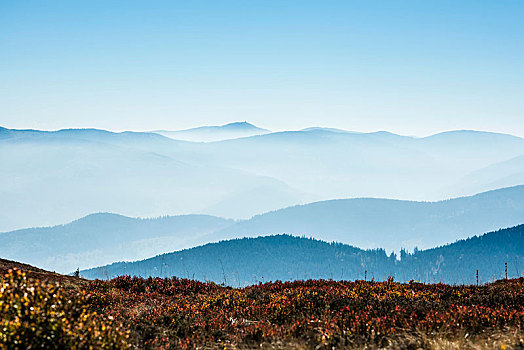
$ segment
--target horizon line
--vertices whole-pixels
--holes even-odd
[[[241,124],[245,123],[267,131],[267,134],[287,132],[293,132],[308,131],[308,129],[322,129],[327,131],[334,130],[338,130],[342,132],[358,134],[371,134],[383,132],[404,137],[421,138],[425,138],[441,134],[453,132],[472,132],[498,134],[513,136],[524,139],[524,135],[516,134],[510,132],[493,130],[464,128],[450,129],[442,129],[434,131],[430,133],[418,134],[411,134],[395,132],[384,129],[372,129],[359,131],[346,129],[330,126],[321,126],[315,125],[297,129],[271,129],[254,124],[247,121],[233,121],[225,124],[215,125],[200,125],[188,128],[178,129],[163,128],[151,129],[115,129],[90,126],[72,126],[55,129],[44,129],[28,128],[12,127],[0,125],[0,129],[4,129],[16,131],[31,131],[56,132],[70,130],[96,130],[105,131],[113,133],[123,133],[128,132],[143,133],[176,132],[187,131],[199,128],[212,127],[221,127],[233,124]]]

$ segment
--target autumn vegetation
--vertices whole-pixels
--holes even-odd
[[[115,349],[128,348],[129,344],[127,340],[128,334],[120,325],[114,322],[112,316],[98,315],[90,306],[89,301],[90,297],[85,290],[78,289],[74,290],[62,287],[56,283],[50,283],[29,279],[24,272],[17,270],[8,272],[0,282],[0,349]]]
[[[391,279],[385,282],[363,281],[346,282],[319,280],[265,283],[242,288],[236,288],[178,278],[134,278],[125,276],[107,281],[82,281],[74,288],[65,288],[59,283],[28,278],[22,271],[9,271],[1,279],[0,300],[1,321],[0,330],[0,349],[66,348],[85,349],[112,349],[135,348],[155,349],[238,348],[302,348],[307,349],[378,348],[431,349],[488,348],[507,349],[524,347],[524,278],[500,281],[482,286],[452,286],[443,284],[397,283]]]

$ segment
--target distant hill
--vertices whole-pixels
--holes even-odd
[[[170,139],[153,133],[116,133],[93,129],[70,129],[50,132],[46,131],[2,129],[0,140],[0,232],[29,227],[56,225],[95,212],[117,212],[130,216],[153,217],[171,213],[180,214],[203,213],[206,208],[212,208],[223,202],[249,193],[258,188],[264,188],[268,196],[252,203],[250,211],[242,210],[243,216],[238,215],[237,207],[215,213],[221,216],[246,218],[258,213],[312,200],[280,181],[200,160],[198,144]]]
[[[53,141],[58,139],[63,140],[72,140],[79,141],[83,140],[96,141],[103,141],[113,143],[123,143],[127,141],[140,142],[170,142],[172,141],[158,134],[145,132],[132,132],[128,131],[119,133],[98,129],[89,128],[75,129],[64,129],[53,131],[47,131],[28,129],[12,129],[0,128],[0,139],[12,139],[9,141],[14,141],[18,140],[23,141],[28,139]]]
[[[96,212],[114,212],[137,217],[155,217],[167,214],[204,214],[245,220],[258,214],[299,204],[337,198],[390,198],[408,200],[431,201],[473,194],[500,186],[524,184],[519,167],[524,155],[524,139],[510,135],[475,131],[453,131],[422,138],[403,136],[384,131],[365,133],[314,127],[299,131],[268,132],[242,121],[219,127],[204,127],[196,132],[210,133],[235,132],[234,139],[212,142],[192,142],[177,140],[154,133],[134,132],[117,133],[94,129],[69,129],[54,131],[0,129],[0,232],[29,227],[56,225]],[[487,168],[489,173],[478,177],[487,180],[478,184],[467,176]],[[516,165],[505,166],[511,158]]]
[[[270,133],[270,131],[256,126],[247,122],[235,122],[219,126],[206,126],[176,131],[161,130],[153,131],[158,134],[175,139],[196,142],[208,142],[224,140],[263,134]]]
[[[524,184],[524,155],[522,155],[511,159],[496,163],[469,173],[456,183],[451,186],[449,190],[459,193],[479,192],[503,187],[516,186],[514,185]]]
[[[504,264],[507,263],[508,278],[515,278],[524,276],[524,224],[510,228],[504,229],[478,236],[473,237],[440,247],[421,251],[415,251],[414,254],[401,253],[401,261],[397,269],[397,275],[401,281],[411,279],[429,282],[465,283],[475,283],[476,270],[479,269],[479,280],[484,283],[504,278]]]
[[[364,250],[338,243],[327,243],[319,240],[281,235],[253,238],[246,238],[220,242],[159,256],[141,261],[126,263],[117,263],[80,272],[83,277],[104,279],[121,275],[154,276],[160,277],[175,276],[240,286],[262,282],[280,280],[317,279],[351,280],[368,278],[382,281],[391,276],[400,281],[418,280],[424,282],[437,282],[465,284],[476,283],[476,272],[478,268],[480,282],[483,283],[504,277],[504,263],[508,262],[508,278],[520,277],[524,267],[524,225],[516,227],[486,234],[430,250],[416,251],[412,254],[402,252],[400,261],[393,255],[387,256],[384,250]]]
[[[229,220],[206,215],[190,215],[144,219],[138,219],[112,214],[93,214],[65,225],[19,230],[0,234],[0,257],[24,262],[48,269],[66,273],[79,267],[87,268],[110,263],[115,261],[144,259],[158,254],[195,246],[201,244],[234,238],[253,237],[284,233],[312,237],[326,241],[335,241],[363,248],[381,248],[398,253],[401,248],[432,248],[477,234],[524,223],[524,185],[479,194],[471,197],[464,197],[438,202],[418,202],[370,198],[331,200],[290,207],[256,216],[248,220]],[[255,200],[263,200],[265,194],[263,188],[247,196]],[[235,203],[222,203],[225,207]],[[249,209],[248,200],[245,204]]]
[[[295,206],[258,215],[248,220],[238,222],[215,233],[208,238],[216,240],[284,233],[309,236],[329,241],[337,241],[365,248],[383,247],[389,251],[398,251],[402,248],[430,248],[474,235],[479,232],[485,232],[524,223],[524,185],[486,192],[473,196],[434,202],[421,202],[368,198],[330,200]]]
[[[168,216],[152,219],[137,219],[114,214],[101,213],[90,215],[65,225],[41,228],[24,229],[0,234],[0,257],[31,264],[45,269],[68,273],[78,268],[87,268],[124,259],[141,259],[161,253],[194,246],[206,242],[204,237],[210,233],[232,224],[234,221],[205,215]]]
[[[422,138],[398,135],[384,131],[368,133],[349,132],[323,128],[310,128],[300,131],[285,131],[204,144],[201,151],[207,162],[281,180],[300,192],[319,196],[319,199],[373,197],[419,200],[436,200],[477,193],[473,191],[463,191],[451,187],[471,172],[524,154],[524,139],[510,135],[475,131],[453,131]]]

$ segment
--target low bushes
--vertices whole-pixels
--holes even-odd
[[[104,317],[88,309],[89,304],[85,292],[79,291],[67,291],[54,283],[48,283],[30,279],[22,271],[10,271],[0,281],[0,349],[121,349],[128,348],[127,341],[128,334],[118,325],[108,317]]]

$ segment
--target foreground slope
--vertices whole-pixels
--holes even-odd
[[[351,280],[369,278],[377,280],[386,280],[389,276],[401,281],[417,280],[427,282],[460,283],[476,283],[476,269],[482,283],[503,277],[504,271],[504,264],[508,262],[508,276],[513,277],[520,277],[524,266],[524,225],[489,233],[430,250],[419,250],[410,255],[402,251],[400,262],[394,255],[388,256],[384,250],[365,250],[338,243],[328,243],[312,239],[295,237],[284,235],[239,239],[221,242],[163,255],[137,262],[123,262],[84,271],[80,274],[87,278],[100,278],[105,279],[123,275],[168,277],[175,276],[239,286],[265,281],[308,279],[347,279]]]
[[[71,288],[58,284],[33,280],[17,270],[0,276],[0,307],[1,311],[0,348],[28,348],[187,349],[386,349],[523,349],[524,279],[503,280],[480,286],[451,286],[443,284],[433,284],[362,281],[336,281],[316,280],[266,283],[242,288],[234,288],[177,278],[133,278],[126,276],[107,281],[98,280]]]
[[[60,283],[63,286],[69,289],[84,286],[89,282],[82,278],[57,273],[38,268],[34,266],[10,260],[0,259],[0,281],[3,275],[10,274],[10,271],[22,271],[27,276],[33,279],[37,279],[41,281]]]
[[[215,284],[176,279],[147,279],[123,277],[108,281],[94,281],[88,291],[94,296],[93,305],[102,313],[112,315],[128,325],[138,346],[151,348],[222,349],[381,349],[521,349],[523,345],[524,279],[508,280],[478,287],[474,286],[425,285],[418,283],[401,284],[390,281],[381,283],[365,281],[343,282],[319,280],[267,283],[241,289],[222,287]]]

